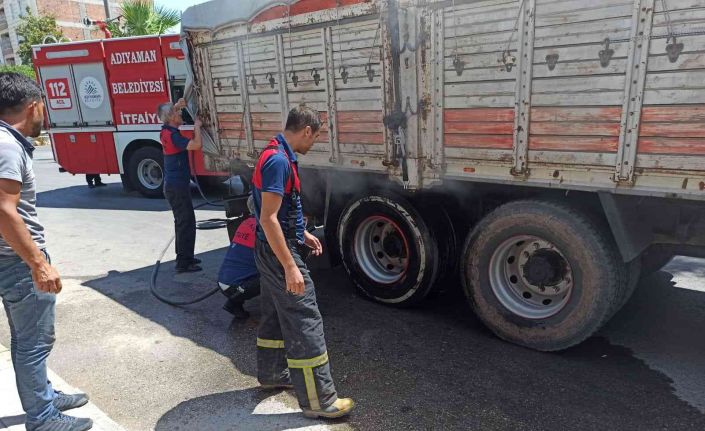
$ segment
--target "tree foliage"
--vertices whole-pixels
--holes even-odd
[[[121,13],[122,17],[119,21],[110,22],[109,28],[112,33],[113,37],[142,36],[145,35],[160,35],[165,33],[171,28],[179,24],[181,19],[179,11],[161,6],[154,5],[153,1],[145,0],[128,0],[121,4]]]
[[[47,14],[43,15],[34,15],[28,6],[25,14],[20,17],[20,22],[16,30],[17,34],[21,41],[19,45],[19,49],[18,54],[23,64],[27,65],[32,64],[32,45],[43,44],[45,40],[49,43],[59,41],[63,38],[63,34],[59,26],[57,25],[55,17]]]
[[[34,69],[31,65],[24,64],[22,65],[0,65],[0,73],[5,72],[14,72],[23,74],[36,81],[36,75]]]

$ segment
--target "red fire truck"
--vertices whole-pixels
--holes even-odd
[[[73,174],[120,174],[126,190],[137,190],[147,197],[162,197],[163,159],[159,140],[160,122],[156,114],[156,108],[160,103],[177,100],[183,96],[187,73],[178,35],[110,39],[34,46],[33,57],[38,79],[46,94],[47,118],[55,159],[63,171]],[[199,151],[191,154],[193,175],[212,177],[225,174],[209,171],[204,164],[203,154]],[[194,126],[184,125],[185,135],[191,134]]]

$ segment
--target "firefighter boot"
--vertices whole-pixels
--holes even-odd
[[[327,407],[315,410],[309,409],[304,409],[303,412],[304,416],[310,418],[325,418],[330,419],[339,418],[348,415],[355,408],[355,402],[350,398],[339,398],[333,403]]]

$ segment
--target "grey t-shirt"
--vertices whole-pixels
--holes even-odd
[[[21,183],[21,193],[17,211],[27,227],[34,241],[40,249],[44,249],[46,245],[43,227],[39,221],[36,209],[36,190],[32,156],[26,147],[31,145],[28,141],[22,142],[11,133],[4,124],[0,124],[0,178],[13,180]],[[0,235],[0,255],[12,255],[16,254]]]

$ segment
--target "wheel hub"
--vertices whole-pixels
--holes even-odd
[[[522,317],[533,319],[544,319],[556,314],[567,304],[571,294],[573,285],[572,271],[569,263],[559,249],[552,243],[539,237],[525,235],[510,238],[496,248],[490,261],[490,282],[493,292],[499,301],[510,311]]]
[[[566,270],[566,262],[558,253],[552,250],[540,249],[531,255],[523,267],[523,275],[527,282],[532,285],[542,287],[558,285],[565,276]]]
[[[155,160],[145,159],[140,161],[137,168],[138,178],[141,184],[146,188],[154,190],[162,186],[163,178],[163,173],[161,168]]]
[[[394,284],[402,278],[408,269],[409,261],[408,244],[403,233],[397,224],[390,219],[382,216],[372,216],[360,223],[355,233],[354,244],[354,255],[360,267],[367,277],[377,283],[384,284]]]
[[[385,236],[382,246],[383,250],[388,256],[393,258],[397,258],[402,256],[404,246],[403,241],[395,231]]]

